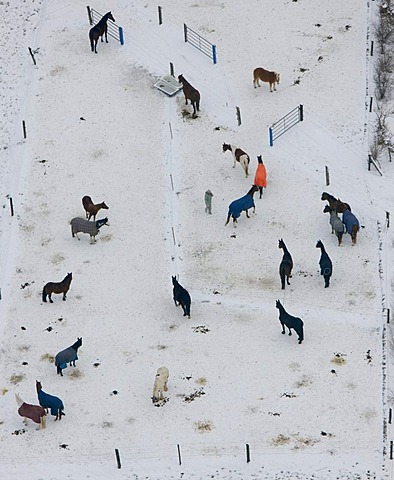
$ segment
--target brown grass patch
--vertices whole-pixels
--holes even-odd
[[[25,377],[25,375],[23,374],[18,374],[20,375],[15,374],[10,377],[10,383],[13,383],[11,384],[16,385],[22,381]]]
[[[195,422],[195,429],[197,433],[206,433],[211,432],[214,427],[212,421],[208,420],[205,420],[201,421]]]
[[[52,355],[48,353],[46,353],[42,355],[40,359],[42,361],[47,361],[49,363],[54,363],[55,359],[56,358]]]

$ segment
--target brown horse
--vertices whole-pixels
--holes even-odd
[[[106,202],[102,202],[98,204],[94,204],[90,196],[84,196],[82,199],[82,203],[84,208],[86,212],[86,217],[89,221],[92,216],[93,216],[94,221],[96,220],[96,216],[99,210],[102,209],[106,209],[110,208],[104,203]]]
[[[198,90],[193,87],[190,83],[186,81],[182,74],[178,76],[178,82],[182,84],[183,86],[183,91],[185,98],[185,102],[187,106],[188,102],[189,99],[193,107],[193,118],[196,118],[196,111],[199,111],[200,99],[200,94]]]
[[[332,195],[326,192],[323,192],[321,198],[322,201],[326,200],[327,201],[328,201],[330,206],[334,211],[338,213],[342,213],[346,210],[352,211],[351,210],[351,208],[349,204],[343,202]]]
[[[256,68],[253,72],[253,84],[255,89],[257,85],[259,88],[260,86],[259,82],[260,80],[270,84],[270,92],[277,89],[276,88],[276,84],[280,84],[280,74],[276,72],[270,71],[268,71],[263,68],[259,67],[260,68]]]
[[[101,37],[101,41],[103,42],[103,37],[105,33],[105,40],[108,44],[107,31],[108,28],[107,25],[108,18],[114,22],[115,20],[111,12],[107,12],[95,26],[93,26],[89,32],[89,36],[91,47],[91,51],[97,53],[97,49],[96,49],[99,37]]]
[[[72,279],[72,273],[68,273],[64,279],[60,282],[56,283],[57,282],[50,282],[45,285],[42,292],[42,302],[46,302],[47,295],[50,303],[53,303],[51,296],[52,296],[52,293],[58,294],[63,293],[63,301],[67,300],[66,299],[66,295],[70,287]]]

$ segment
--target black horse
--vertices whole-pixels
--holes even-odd
[[[172,276],[173,290],[173,297],[175,305],[177,306],[181,305],[184,312],[184,316],[188,316],[190,319],[190,313],[191,299],[190,295],[186,289],[180,285],[175,276]]]
[[[276,307],[279,311],[279,319],[282,325],[282,334],[285,334],[285,325],[288,328],[290,337],[292,335],[291,328],[298,334],[298,343],[301,344],[304,338],[303,327],[303,321],[299,318],[293,316],[286,312],[286,311],[278,299],[276,302]]]
[[[196,111],[199,111],[200,99],[200,95],[199,91],[192,86],[183,76],[184,75],[179,75],[178,78],[178,82],[182,84],[183,88],[183,92],[185,97],[185,102],[187,106],[188,102],[189,99],[193,107],[193,118],[196,118]]]
[[[281,240],[280,238],[278,247],[284,251],[281,263],[280,262],[279,272],[281,280],[281,288],[285,290],[285,279],[287,280],[287,284],[290,285],[289,278],[292,278],[291,272],[293,267],[293,261],[291,255],[287,249],[287,248],[282,238]]]
[[[72,273],[68,273],[64,279],[60,282],[50,282],[45,285],[42,292],[42,302],[46,302],[47,295],[50,303],[54,303],[51,297],[53,293],[58,294],[63,293],[63,301],[67,300],[66,299],[66,295],[70,287],[72,279]]]
[[[96,25],[91,28],[89,32],[89,36],[91,47],[92,52],[98,53],[96,48],[100,36],[103,43],[103,37],[105,33],[105,40],[108,44],[107,31],[107,24],[108,18],[114,22],[115,20],[111,12],[107,12]]]
[[[332,262],[326,251],[324,246],[320,239],[317,243],[315,248],[320,248],[321,252],[321,255],[319,263],[320,267],[320,272],[323,277],[324,277],[325,283],[325,288],[328,288],[330,283],[330,278],[332,274],[333,270]]]

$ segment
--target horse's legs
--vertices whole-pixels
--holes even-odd
[[[285,334],[285,327],[283,323],[282,324],[282,334]]]
[[[289,336],[293,335],[292,334],[291,329],[292,328],[288,327],[289,332]]]
[[[48,294],[49,302],[52,303],[53,303],[53,301],[51,297],[52,293],[50,293]]]
[[[106,24],[105,29],[105,37],[106,43],[108,43],[107,32],[107,30],[108,28]]]
[[[66,301],[66,292],[63,292],[63,301]]]

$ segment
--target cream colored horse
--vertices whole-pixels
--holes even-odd
[[[260,86],[259,82],[260,80],[266,82],[270,84],[270,91],[276,90],[276,84],[280,84],[280,74],[276,72],[270,71],[268,71],[260,67],[254,70],[253,75],[253,84],[255,89],[257,85],[259,87]]]
[[[164,400],[164,396],[163,392],[168,390],[167,384],[169,375],[169,370],[165,367],[160,367],[157,371],[154,384],[152,399],[153,403],[156,403],[162,400]]]

